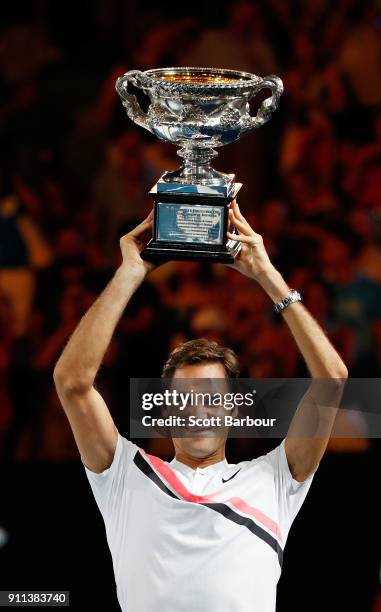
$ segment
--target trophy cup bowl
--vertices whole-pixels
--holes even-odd
[[[215,148],[231,143],[267,122],[278,105],[283,86],[281,79],[273,74],[264,78],[250,73],[227,69],[178,67],[147,70],[143,72],[133,69],[117,79],[116,88],[130,119],[163,140],[179,146],[178,155],[183,158],[183,164],[177,170],[165,172],[150,192],[154,199],[154,236],[142,255],[147,259],[206,259],[210,261],[233,262],[240,245],[227,244],[224,238],[227,228],[228,206],[237,194],[241,184],[235,183],[233,174],[224,174],[211,167],[211,159],[217,155]],[[249,101],[265,88],[271,90],[271,96],[263,100],[255,118],[250,115]],[[151,99],[147,114],[141,109],[135,96],[129,90],[130,85],[142,90]],[[166,214],[160,215],[159,204],[167,204]],[[175,219],[181,205],[181,228]],[[205,206],[196,213],[194,206]],[[184,231],[187,217],[190,226]],[[224,207],[218,212],[217,206]],[[198,236],[197,226],[201,229]],[[211,219],[217,222],[211,225]]]

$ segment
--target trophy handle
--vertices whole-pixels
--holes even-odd
[[[266,123],[270,119],[273,112],[277,109],[281,95],[284,89],[282,80],[275,75],[271,75],[264,77],[261,83],[254,93],[256,94],[263,89],[271,89],[272,95],[264,100],[263,101],[255,117],[249,116],[246,127],[247,132],[256,129]]]
[[[144,74],[138,70],[132,70],[117,79],[115,87],[122,101],[122,103],[126,110],[128,117],[137,124],[152,132],[147,115],[141,108],[137,100],[136,96],[128,92],[128,86],[130,82],[136,87],[141,88],[141,81],[140,77]]]

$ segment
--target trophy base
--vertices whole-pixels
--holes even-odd
[[[150,193],[154,200],[153,237],[142,252],[142,258],[153,263],[160,263],[171,260],[184,261],[193,261],[232,264],[240,250],[242,244],[233,240],[227,240],[226,233],[228,228],[229,204],[236,196],[242,185],[238,183],[233,183],[229,195],[205,194],[191,192],[160,192],[157,183]]]
[[[188,245],[184,248],[180,248],[180,244],[170,244],[164,245],[151,240],[143,251],[141,255],[144,260],[154,263],[163,263],[167,261],[194,261],[216,263],[233,264],[240,250],[240,243],[234,243],[238,246],[236,248],[226,247],[219,250],[201,250],[201,248],[192,248]]]

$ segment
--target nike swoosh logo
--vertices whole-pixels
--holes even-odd
[[[230,477],[226,479],[225,480],[222,476],[222,482],[225,483],[232,479],[240,472],[241,468],[239,470]]]

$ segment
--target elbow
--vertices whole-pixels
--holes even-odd
[[[343,361],[339,361],[331,364],[326,364],[321,373],[319,377],[327,379],[335,379],[340,380],[344,379],[344,380],[348,378],[348,370]]]
[[[342,364],[342,368],[340,378],[347,379],[349,375],[348,370],[345,365],[346,364]]]
[[[329,375],[332,378],[343,379],[347,379],[348,377],[348,370],[343,362],[341,362],[338,366],[338,367],[332,370]]]
[[[73,395],[79,395],[87,393],[91,388],[93,384],[93,378],[89,376],[80,376],[74,373],[68,373],[58,362],[53,373],[53,378],[57,392],[60,395],[68,396]]]

